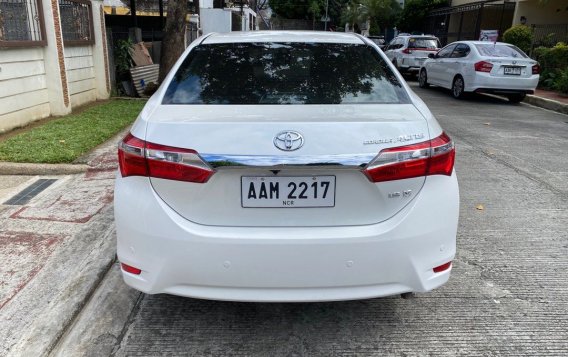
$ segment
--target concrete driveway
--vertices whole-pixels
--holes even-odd
[[[108,271],[81,312],[71,319],[65,330],[47,350],[54,355],[126,356],[191,355],[265,356],[454,355],[567,355],[568,348],[568,116],[521,104],[512,105],[503,100],[482,96],[460,101],[452,99],[448,92],[434,88],[423,91],[412,84],[457,144],[457,168],[461,194],[461,206],[457,256],[449,283],[437,290],[408,299],[397,297],[337,303],[282,304],[233,303],[196,300],[164,295],[148,296],[129,289],[121,282],[117,263]],[[18,355],[27,349],[15,343],[7,353]],[[112,218],[105,219],[112,228]]]

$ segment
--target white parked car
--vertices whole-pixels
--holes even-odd
[[[119,147],[120,171],[116,180],[115,207],[118,253],[125,283],[146,293],[165,293],[198,298],[240,301],[318,301],[358,299],[432,290],[448,281],[455,252],[459,199],[454,163],[454,144],[423,103],[410,89],[373,42],[358,35],[317,32],[256,32],[212,34],[199,38],[184,53],[152,97]]]
[[[492,93],[506,96],[512,102],[516,103],[522,101],[527,94],[533,94],[538,83],[540,70],[539,63],[529,57],[521,50],[512,44],[475,41],[458,41],[448,45],[425,61],[419,75],[419,87],[426,87],[431,84],[451,89],[451,94],[456,98],[462,98],[467,92]]]
[[[416,74],[422,65],[428,57],[429,54],[437,52],[441,47],[438,39],[434,36],[422,35],[399,35],[392,40],[383,50],[389,59],[401,73],[411,72]]]

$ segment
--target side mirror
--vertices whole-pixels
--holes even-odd
[[[428,58],[435,59],[437,55],[433,53],[429,53],[428,56]]]

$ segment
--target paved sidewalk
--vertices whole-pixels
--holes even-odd
[[[114,177],[116,173],[116,143],[122,135],[118,136],[101,146],[86,158],[87,171],[80,174],[68,175],[0,176],[0,306],[0,355],[29,356],[38,356],[46,354],[55,346],[69,324],[79,312],[115,259],[115,243],[112,206]],[[39,179],[54,179],[53,184],[23,205],[6,205],[6,201]]]

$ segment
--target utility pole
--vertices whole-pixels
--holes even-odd
[[[324,31],[327,31],[328,14],[328,10],[329,0],[326,0],[326,5],[325,18],[324,27]]]

